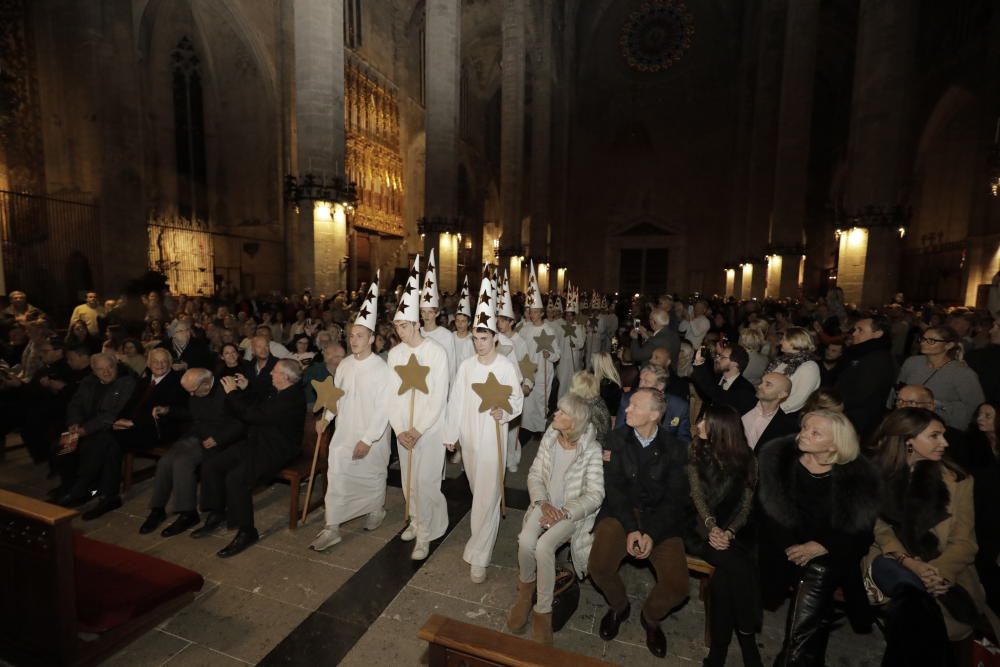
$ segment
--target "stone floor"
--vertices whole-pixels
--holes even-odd
[[[398,488],[389,487],[386,522],[376,532],[363,531],[360,519],[344,527],[344,542],[326,553],[317,555],[306,548],[321,524],[321,512],[313,512],[306,526],[292,532],[287,529],[288,486],[276,485],[256,497],[256,519],[263,541],[231,561],[219,560],[213,553],[227,543],[231,534],[196,541],[185,535],[169,539],[137,534],[145,515],[150,487],[149,481],[135,485],[122,508],[88,524],[77,519],[77,528],[92,537],[142,551],[196,570],[207,580],[196,601],[104,663],[116,666],[222,666],[246,664],[335,664],[330,655],[344,656],[340,665],[426,665],[426,644],[415,635],[430,613],[438,613],[501,631],[516,588],[516,536],[524,512],[511,508],[502,524],[487,582],[473,585],[461,556],[469,531],[467,513],[461,518],[424,564],[414,567],[405,556],[392,556],[409,549],[396,537],[403,526],[402,494]],[[643,632],[634,614],[615,641],[605,643],[597,635],[597,626],[606,606],[589,581],[581,585],[581,605],[565,629],[555,635],[556,646],[623,665],[699,665],[706,652],[702,642],[705,615],[692,579],[692,600],[664,622],[670,650],[665,660],[654,659],[645,648]],[[332,653],[320,642],[289,653],[287,645],[312,626],[321,635],[323,612],[331,614],[327,621],[350,617],[352,605],[364,606],[365,587],[380,585],[369,569],[351,580],[367,563],[388,557],[398,565],[399,587],[380,593],[388,603],[382,610],[364,610],[372,619]],[[842,626],[831,639],[827,664],[841,666],[874,666],[880,663],[883,644],[878,633],[862,637]],[[23,449],[13,449],[0,464],[0,487],[40,498],[51,484],[42,467],[33,466]],[[765,613],[764,631],[758,638],[767,665],[781,644],[784,613]],[[639,602],[653,581],[649,570],[628,563],[622,569],[631,595]],[[527,465],[506,478],[513,502],[524,495]],[[460,488],[459,466],[449,465],[450,489]],[[734,643],[729,664],[742,664]],[[332,611],[322,606],[329,600],[342,608]],[[533,444],[524,452],[529,462],[535,449]],[[343,585],[350,596],[334,595]]]

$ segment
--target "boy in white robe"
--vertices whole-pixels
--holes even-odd
[[[499,294],[497,306],[498,350],[512,361],[517,369],[522,391],[525,398],[529,396],[534,385],[534,378],[524,376],[520,368],[520,362],[528,356],[527,346],[519,334],[514,331],[515,316],[509,294],[508,279],[506,273],[499,285]],[[517,472],[521,456],[521,449],[518,437],[522,419],[519,415],[508,424],[506,463],[508,472]]]
[[[530,266],[529,283],[526,299],[526,308],[530,321],[525,322],[518,334],[526,343],[528,356],[537,367],[534,378],[534,388],[523,404],[521,444],[526,441],[527,432],[542,434],[546,429],[547,406],[555,374],[554,364],[560,360],[556,334],[549,325],[543,322],[544,307],[542,302],[532,261]],[[539,349],[539,342],[548,343],[552,351]]]
[[[436,320],[440,306],[440,297],[437,284],[436,268],[434,262],[434,252],[432,248],[429,258],[428,267],[421,292],[419,305],[420,319],[423,325],[420,332],[422,336],[429,338],[440,344],[447,356],[447,371],[449,382],[453,381],[457,368],[457,362],[454,337],[451,331],[438,325]]]
[[[488,280],[483,279],[480,293],[480,301],[477,307],[473,337],[476,355],[462,362],[453,385],[448,407],[448,425],[445,441],[448,449],[453,450],[457,441],[462,442],[465,470],[473,495],[470,519],[471,535],[464,549],[463,558],[469,565],[472,582],[483,583],[491,559],[500,523],[502,485],[508,423],[522,411],[522,394],[515,364],[497,351],[496,321],[492,291]],[[491,374],[500,385],[510,388],[509,403],[511,412],[496,407],[486,412],[480,412],[482,399],[473,386],[487,383]]]

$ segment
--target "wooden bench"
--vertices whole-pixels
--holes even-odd
[[[501,632],[434,614],[428,620],[418,633],[419,638],[429,642],[429,667],[498,667],[503,666],[534,667],[606,667],[611,664],[598,659],[580,655]]]
[[[301,499],[303,482],[308,484],[313,452],[316,442],[315,431],[315,418],[311,413],[306,416],[305,430],[302,445],[302,455],[293,463],[278,473],[275,479],[290,484],[289,518],[289,530],[296,530],[301,516]],[[164,447],[155,447],[145,451],[126,453],[123,459],[123,493],[127,493],[135,483],[152,477],[155,473],[155,465],[138,470],[135,469],[136,458],[149,459],[156,461],[166,453],[168,448]],[[328,463],[327,449],[332,432],[329,428],[322,438],[321,449],[317,463],[317,482],[321,479],[325,480]],[[324,485],[314,484],[313,494],[309,509],[309,513],[324,504],[325,481]],[[267,485],[256,488],[255,493],[263,491]]]
[[[715,569],[712,565],[705,561],[695,557],[687,556],[687,565],[689,572],[695,574],[699,580],[699,600],[703,602],[705,614],[704,642],[706,646],[710,646],[711,635],[710,632],[710,598],[708,594],[708,588]]]
[[[14,664],[53,667],[67,665],[96,665],[189,603],[204,583],[197,573],[143,554],[73,534],[72,520],[76,512],[0,489],[0,579],[0,658]]]

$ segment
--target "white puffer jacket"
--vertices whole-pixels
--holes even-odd
[[[604,475],[602,449],[595,438],[593,426],[589,424],[577,443],[575,455],[566,472],[564,501],[563,506],[576,526],[570,541],[572,560],[578,576],[582,579],[585,575],[593,539],[592,528],[604,498]],[[548,487],[551,478],[554,448],[562,446],[558,443],[559,432],[550,426],[543,435],[538,451],[528,474],[527,485],[532,504],[549,499]]]

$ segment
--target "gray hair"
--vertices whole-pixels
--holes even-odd
[[[276,364],[276,368],[280,369],[284,374],[286,378],[290,383],[294,384],[300,381],[303,373],[301,364],[296,359],[281,359]]]
[[[647,394],[650,396],[651,404],[650,408],[661,417],[666,411],[667,404],[664,392],[653,388],[642,387],[637,389],[634,393],[633,398],[640,394]]]
[[[660,308],[654,308],[651,312],[650,316],[653,321],[660,326],[666,326],[670,321],[670,317],[667,310]]]
[[[172,356],[169,351],[164,348],[151,348],[147,354],[147,362],[152,361],[155,356],[165,356],[168,362],[172,361]]]
[[[116,367],[118,362],[117,358],[114,354],[106,352],[101,352],[90,355],[90,362],[91,368],[94,368],[97,362],[101,360],[105,361],[112,367]]]
[[[588,425],[590,420],[590,404],[582,398],[572,393],[567,393],[558,401],[557,408],[569,417],[574,425],[563,434],[569,442],[574,442],[578,440]]]
[[[201,385],[213,376],[213,374],[210,370],[202,368],[193,368],[186,371],[182,377],[182,382],[185,380],[196,383],[197,385]]]
[[[640,375],[647,372],[654,373],[657,384],[662,384],[665,388],[669,379],[669,377],[667,370],[659,366],[655,366],[647,363],[640,370]]]

